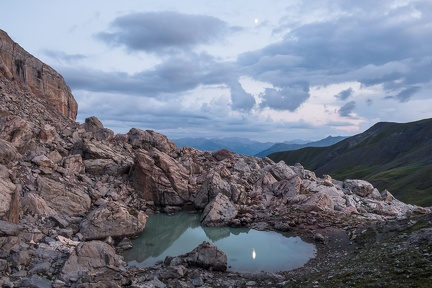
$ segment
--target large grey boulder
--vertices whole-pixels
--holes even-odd
[[[153,148],[153,147],[165,153],[169,154],[175,152],[177,148],[175,144],[171,141],[164,135],[151,130],[144,130],[133,128],[127,133],[128,138],[128,142],[135,148],[140,148],[145,150],[149,150]]]
[[[26,214],[44,216],[58,215],[57,211],[50,207],[46,201],[41,197],[37,194],[32,192],[30,192],[25,194],[25,195],[21,200],[21,209],[25,215]]]
[[[354,180],[348,179],[343,182],[343,188],[348,190],[348,192],[350,192],[362,197],[366,197],[371,194],[374,190],[374,189],[373,185],[368,182],[364,180]]]
[[[198,267],[210,270],[217,271],[221,271],[223,272],[227,270],[227,257],[225,253],[212,244],[205,241],[192,251],[188,253],[184,256],[184,260],[192,267]]]
[[[37,180],[39,196],[46,202],[47,206],[59,214],[71,216],[78,216],[86,214],[90,208],[91,200],[87,193],[83,192],[80,187],[72,185],[68,185],[50,178],[39,176]]]
[[[90,275],[104,274],[108,272],[119,273],[121,268],[124,264],[120,256],[116,255],[114,248],[105,242],[97,241],[91,241],[89,242],[83,242],[79,244],[69,257],[62,269],[61,274],[63,280],[68,281],[76,281],[83,277]]]
[[[189,200],[189,178],[188,171],[178,162],[167,154],[155,148],[150,148],[150,151],[139,149],[136,152],[135,162],[131,176],[133,185],[139,193],[141,197],[148,201],[153,201],[159,205],[182,205]]]
[[[105,141],[110,141],[112,140],[114,136],[114,132],[112,130],[105,128],[104,127],[102,123],[97,117],[93,116],[90,117],[85,119],[85,123],[82,125],[84,129],[88,132],[91,132],[98,141],[107,140]]]
[[[13,236],[17,236],[20,232],[23,229],[21,225],[11,223],[6,221],[0,220],[0,237]]]
[[[109,236],[116,238],[130,237],[135,236],[141,232],[142,232],[145,227],[147,217],[144,212],[135,210],[117,202],[108,202],[108,203],[90,212],[81,223],[80,230],[84,240],[104,239]]]
[[[221,193],[219,193],[206,207],[203,212],[201,216],[201,221],[202,225],[207,226],[221,226],[226,225],[236,217],[238,213],[238,211],[236,207],[231,201],[228,197]]]
[[[213,199],[220,193],[225,195],[229,197],[231,196],[231,186],[227,179],[223,179],[218,172],[212,172],[207,176],[205,181],[200,188],[194,201],[195,206],[201,209],[206,207],[211,201]]]

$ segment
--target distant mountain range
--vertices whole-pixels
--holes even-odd
[[[432,206],[432,118],[408,123],[399,123],[381,122],[376,124],[363,133],[348,138],[328,147],[303,148],[298,150],[274,153],[268,156],[275,161],[283,160],[290,165],[300,162],[306,169],[314,171],[318,176],[329,173],[333,178],[341,180],[349,178],[354,179],[364,179],[370,182],[381,191],[387,189],[400,200],[409,203],[426,206]]]
[[[170,139],[179,147],[189,146],[204,151],[215,151],[224,148],[236,153],[246,155],[254,155],[258,157],[264,157],[273,152],[297,149],[305,147],[314,146],[321,147],[333,144],[345,138],[346,137],[332,137],[330,136],[322,140],[311,142],[306,140],[296,139],[281,143],[267,142],[260,142],[244,138],[236,137],[214,138],[210,139],[202,138],[188,138]]]
[[[202,138],[191,138],[169,139],[172,141],[179,147],[189,146],[197,149],[203,151],[216,151],[220,149],[225,148],[231,151],[239,154],[248,155],[253,155],[270,147],[276,143],[267,142],[263,143],[245,138],[235,137],[227,137],[225,138],[214,138],[210,139]]]
[[[332,145],[345,139],[346,137],[339,136],[335,137],[329,136],[326,138],[318,141],[301,143],[286,143],[288,142],[281,143],[277,143],[267,149],[255,154],[255,156],[260,157],[265,157],[273,153],[283,151],[288,151],[295,150],[307,147],[324,147]]]

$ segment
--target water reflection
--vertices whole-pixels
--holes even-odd
[[[246,228],[218,227],[201,227],[198,214],[178,213],[173,216],[162,214],[153,215],[149,217],[144,232],[136,239],[132,241],[134,248],[125,252],[123,255],[129,264],[143,267],[152,265],[156,262],[163,259],[167,256],[177,256],[191,251],[205,240],[213,243],[227,254],[229,270],[241,272],[279,271],[292,269],[303,266],[309,259],[315,256],[316,251],[314,245],[304,242],[298,237],[288,237],[279,233],[253,230]]]

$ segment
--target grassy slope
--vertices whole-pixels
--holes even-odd
[[[337,179],[344,179],[351,178],[368,180],[380,190],[387,189],[399,199],[409,203],[427,206],[432,205],[432,156],[432,118],[419,121],[401,124],[395,123],[378,123],[365,132],[346,139],[329,147],[319,148],[306,148],[294,151],[279,152],[268,156],[275,161],[283,160],[288,164],[300,163],[310,170],[314,171],[319,175],[328,174]]]

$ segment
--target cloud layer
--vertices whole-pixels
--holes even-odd
[[[298,134],[310,139],[317,139],[329,135],[359,132],[377,121],[412,121],[414,112],[397,115],[393,112],[428,105],[432,94],[432,19],[432,1],[388,1],[378,2],[370,0],[353,2],[328,0],[311,3],[304,1],[286,3],[285,10],[278,11],[279,19],[262,19],[254,26],[238,25],[234,13],[190,13],[173,3],[175,9],[124,13],[111,19],[103,28],[93,33],[92,40],[103,46],[108,52],[129,59],[137,59],[133,69],[104,69],[84,64],[95,55],[80,53],[60,53],[46,49],[46,55],[62,63],[59,68],[80,102],[80,118],[94,114],[118,127],[136,124],[143,128],[159,129],[171,137],[180,137],[189,133],[198,137],[211,131],[221,137],[235,132],[254,139],[255,132],[262,138],[302,138]],[[258,17],[261,7],[253,1],[250,8],[258,14],[251,16],[251,22]],[[249,49],[247,43],[253,47],[266,36],[268,41],[259,48]],[[431,113],[422,111],[418,117],[432,117]]]
[[[225,22],[215,17],[203,15],[191,15],[172,12],[149,12],[145,13],[137,13],[129,14],[116,18],[110,25],[113,32],[100,32],[95,36],[109,44],[114,45],[123,46],[132,51],[143,51],[157,53],[171,53],[181,50],[185,51],[201,44],[208,44],[221,39],[227,33],[234,29],[229,27]]]

